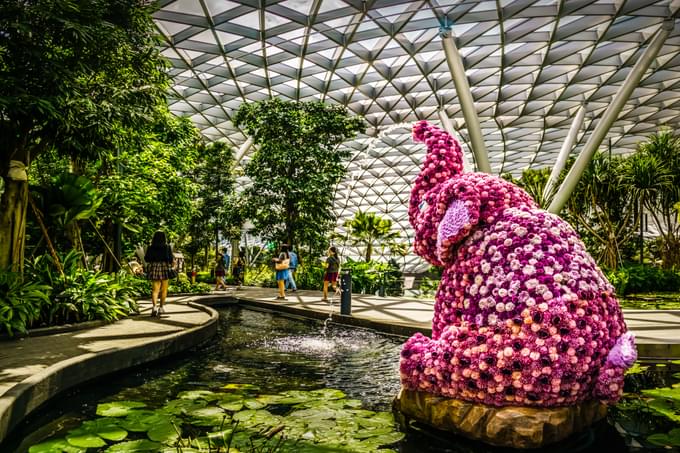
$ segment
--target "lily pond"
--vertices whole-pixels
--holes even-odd
[[[220,332],[210,343],[182,355],[102,379],[72,391],[45,406],[22,425],[0,448],[2,453],[95,453],[160,452],[164,453],[253,452],[347,453],[496,452],[502,450],[412,425],[401,433],[391,412],[391,402],[399,389],[398,358],[403,338],[329,324],[232,306],[220,310]],[[645,451],[655,448],[668,449],[680,445],[680,405],[677,364],[636,366],[627,379],[627,396],[618,407],[611,410],[608,420],[545,451],[556,452]]]

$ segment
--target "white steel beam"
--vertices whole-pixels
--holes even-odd
[[[446,58],[452,77],[461,107],[470,138],[472,150],[479,171],[491,173],[491,169],[485,144],[482,134],[480,123],[466,74],[462,58],[455,44],[452,31],[448,28],[442,28],[440,34]]]
[[[581,105],[574,118],[564,142],[560,150],[557,158],[543,192],[543,199],[547,201],[551,200],[554,194],[555,187],[560,174],[564,168],[568,159],[570,153],[573,148],[577,136],[583,124],[586,110],[585,105]]]
[[[548,211],[557,215],[562,209],[577,186],[578,182],[593,156],[635,88],[637,87],[642,77],[658,54],[666,39],[674,27],[674,20],[667,20],[657,32],[639,59],[629,73],[621,87],[609,105],[592,133],[549,206]]]
[[[252,137],[247,137],[246,141],[241,145],[237,152],[235,156],[235,164],[238,164],[241,160],[245,154],[250,148],[253,144],[254,141]]]

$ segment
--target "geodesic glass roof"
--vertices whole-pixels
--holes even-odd
[[[410,124],[423,118],[439,124],[438,110],[444,108],[466,150],[469,137],[440,39],[440,26],[450,25],[465,66],[493,172],[520,174],[523,169],[552,166],[578,108],[585,104],[586,115],[572,152],[577,154],[629,72],[665,19],[671,18],[676,25],[611,128],[602,146],[610,144],[614,153],[627,153],[661,125],[678,126],[680,111],[680,36],[676,28],[680,1],[627,0],[499,0],[495,1],[431,0],[405,1],[397,0],[162,0],[154,19],[166,42],[162,53],[172,62],[171,111],[191,118],[206,137],[239,146],[247,139],[229,120],[242,102],[277,97],[293,100],[317,100],[342,104],[369,124],[367,133],[346,144],[353,150],[346,179],[337,187],[335,204],[339,227],[359,209],[391,218],[407,240],[411,236],[407,208],[410,188],[426,150],[410,141]],[[412,254],[405,260],[409,269],[423,264]]]

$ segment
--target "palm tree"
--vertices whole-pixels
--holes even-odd
[[[388,245],[392,243],[401,236],[398,231],[392,231],[392,221],[389,219],[385,219],[372,212],[366,212],[358,211],[352,219],[345,222],[345,227],[348,229],[353,245],[366,246],[366,253],[365,258],[366,262],[370,261],[374,245],[379,242]]]
[[[644,211],[650,212],[653,218],[657,218],[655,213],[659,208],[659,204],[662,194],[672,191],[673,178],[669,171],[657,157],[643,148],[625,160],[620,177],[623,190],[630,194],[633,205],[637,207],[638,217],[635,224],[641,228]],[[642,228],[640,232],[641,262],[643,257],[642,248]]]
[[[621,176],[624,171],[624,159],[618,157],[610,159],[601,153],[597,153],[594,157],[581,178],[574,194],[570,199],[567,208],[570,217],[576,220],[577,224],[598,244],[598,249],[595,253],[597,262],[610,269],[616,269],[622,262],[620,250],[621,246],[635,234],[637,224],[634,218],[634,201],[629,191],[622,182]]]
[[[662,247],[662,265],[666,268],[671,268],[675,266],[680,266],[680,221],[676,214],[675,206],[680,200],[680,139],[674,136],[672,131],[668,129],[663,129],[649,137],[648,141],[639,145],[638,149],[640,153],[650,159],[648,164],[652,166],[652,158],[656,160],[655,165],[655,174],[650,175],[650,185],[656,189],[645,199],[646,207],[650,213],[663,240]]]

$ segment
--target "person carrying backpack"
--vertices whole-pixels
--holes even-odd
[[[298,256],[296,252],[293,252],[292,245],[288,253],[289,255],[289,270],[285,285],[286,290],[290,288],[292,292],[296,292],[297,290],[295,279],[294,280],[296,270],[299,264]]]

